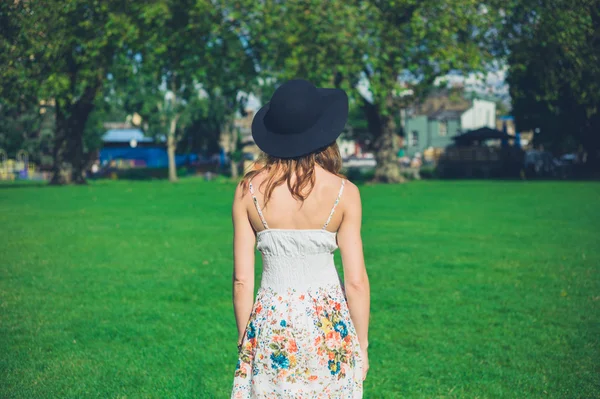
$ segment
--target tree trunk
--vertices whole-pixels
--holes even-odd
[[[364,100],[363,107],[367,120],[369,129],[374,138],[373,146],[375,153],[376,166],[374,178],[375,182],[392,183],[401,183],[405,181],[404,177],[402,176],[400,166],[397,159],[396,142],[396,128],[393,116],[393,103],[392,98],[390,95],[386,102],[387,110],[389,111],[387,115],[382,115],[377,105]]]
[[[70,181],[76,184],[87,184],[85,173],[86,172],[87,160],[84,145],[84,136],[86,123],[94,107],[95,98],[101,84],[101,79],[96,84],[86,87],[83,94],[79,100],[73,103],[56,98],[56,127],[53,152],[53,175],[49,184],[56,185],[62,185],[68,183],[65,177],[64,165],[66,160],[71,166],[71,177]]]
[[[239,177],[239,167],[238,162],[234,161],[236,160],[231,160],[231,175],[232,179],[237,180]]]
[[[83,140],[83,129],[79,129],[73,133],[71,138],[72,150],[71,163],[72,167],[71,174],[72,172],[71,180],[74,184],[83,185],[87,184],[86,177],[85,163]]]
[[[67,183],[65,176],[64,165],[65,141],[67,120],[66,120],[63,108],[60,102],[57,99],[56,103],[55,116],[55,133],[53,141],[52,157],[53,161],[52,168],[52,176],[50,182],[51,185],[63,185]]]
[[[231,174],[232,179],[237,180],[239,176],[239,160],[237,157],[237,153],[238,149],[237,146],[238,142],[237,138],[237,132],[232,127],[231,123],[228,127],[228,131],[230,132],[231,142],[230,152]]]
[[[239,176],[239,172],[237,154],[237,138],[231,124],[228,120],[221,126],[220,139],[220,145],[223,150],[229,155],[229,165],[231,177],[233,179],[237,179]]]
[[[176,136],[177,122],[179,118],[179,115],[176,115],[171,121],[167,141],[168,168],[169,181],[174,182],[178,181],[177,173],[175,156],[177,143]]]
[[[70,119],[69,128],[69,140],[71,149],[70,154],[70,162],[72,166],[72,182],[81,185],[87,184],[86,175],[87,161],[87,157],[85,153],[84,142],[85,125],[94,105],[91,103],[84,104],[79,102],[74,109],[78,110],[74,112]]]
[[[396,139],[395,124],[391,116],[386,116],[381,119],[381,130],[375,140],[374,146],[375,150],[375,158],[377,163],[374,177],[374,181],[386,183],[400,183],[405,181],[404,177],[402,176],[397,156],[397,151],[395,143]]]

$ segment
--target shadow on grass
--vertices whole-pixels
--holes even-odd
[[[46,182],[0,182],[0,190],[5,189],[28,188],[34,188],[49,187],[50,185]]]

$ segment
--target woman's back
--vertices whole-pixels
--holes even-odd
[[[345,180],[316,166],[315,171],[315,182],[310,193],[303,202],[294,197],[285,183],[275,187],[265,207],[265,197],[262,188],[267,177],[265,173],[255,176],[252,180],[252,189],[258,205],[269,228],[274,229],[320,229],[325,225],[335,206],[335,210],[327,226],[328,231],[337,231],[343,218],[344,205],[336,205],[336,200],[341,197],[345,188]],[[259,231],[265,228],[259,214],[250,203],[248,215],[255,230]]]

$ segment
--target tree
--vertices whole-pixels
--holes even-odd
[[[494,32],[499,21],[497,9],[475,0],[330,1],[326,2],[313,0],[304,2],[261,2],[241,1],[237,3],[244,12],[246,27],[240,31],[248,33],[248,41],[266,82],[276,83],[291,77],[305,77],[317,84],[326,84],[344,88],[362,103],[371,134],[377,161],[376,179],[383,182],[397,182],[402,180],[396,158],[395,143],[398,130],[399,109],[423,95],[432,87],[436,78],[454,70],[469,71],[483,68],[493,57]],[[371,96],[363,97],[356,89],[360,81],[367,82]]]
[[[591,165],[596,165],[600,160],[600,1],[596,0],[551,0],[547,1],[518,1],[508,18],[506,35],[508,50],[509,73],[507,78],[513,103],[513,111],[519,130],[536,130],[541,133],[535,135],[535,142],[555,152],[577,151],[580,145],[588,154]]]
[[[194,129],[202,125],[202,119],[216,123],[217,136],[223,131],[228,132],[235,112],[243,99],[239,90],[251,86],[254,73],[254,65],[246,53],[242,42],[232,26],[227,2],[184,0],[162,0],[145,7],[143,29],[147,34],[143,45],[138,51],[120,60],[120,68],[115,83],[116,90],[125,93],[120,95],[125,108],[132,112],[138,112],[143,118],[142,126],[147,134],[154,136],[166,135],[169,164],[169,180],[176,181],[175,153],[182,138],[193,133]]]
[[[169,173],[169,180],[177,181],[175,154],[183,129],[191,119],[190,103],[201,93],[199,81],[206,73],[208,69],[206,51],[214,42],[214,29],[219,20],[217,13],[209,0],[159,0],[144,6],[144,11],[141,23],[144,41],[140,47],[126,57],[119,60],[121,65],[117,78],[126,94],[124,101],[128,110],[139,113],[143,119],[143,127],[147,134],[154,136],[166,136]]]
[[[453,71],[467,72],[485,68],[487,62],[492,60],[493,32],[499,20],[496,8],[479,1],[470,0],[416,1],[412,0],[396,1],[374,1],[368,1],[369,25],[364,30],[369,42],[364,71],[373,99],[364,99],[364,109],[372,135],[377,163],[375,179],[384,182],[403,181],[396,158],[395,137],[398,131],[398,110],[420,99],[432,89],[437,78]]]
[[[58,2],[50,0],[40,0],[35,2],[19,1],[3,5],[3,15],[8,15],[12,23],[5,36],[9,40],[2,45],[8,52],[2,59],[1,78],[3,87],[2,96],[13,97],[22,87],[31,96],[54,103],[55,127],[53,149],[53,175],[51,184],[65,184],[64,166],[67,162],[72,168],[72,182],[85,183],[86,154],[90,149],[86,148],[84,136],[88,119],[92,112],[106,77],[109,72],[116,54],[124,49],[137,35],[136,23],[130,16],[139,14],[135,3],[112,0],[99,1],[73,0]]]
[[[245,115],[248,92],[255,88],[257,75],[255,62],[248,44],[240,35],[238,19],[243,16],[236,12],[230,1],[214,1],[214,5],[222,20],[216,31],[217,39],[215,45],[208,49],[210,64],[212,68],[211,72],[205,75],[202,84],[208,95],[209,108],[211,113],[210,118],[216,123],[221,144],[229,154],[232,178],[237,178],[239,173],[238,166],[242,156],[241,139],[237,130],[234,125],[234,119],[237,113]]]

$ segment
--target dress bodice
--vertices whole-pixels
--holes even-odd
[[[336,234],[323,229],[319,230],[290,230],[268,229],[257,233],[257,249],[262,253],[263,261],[263,269],[261,287],[268,287],[279,291],[291,288],[299,290],[322,287],[332,284],[340,284],[339,276],[335,267],[333,256],[334,251],[338,248],[336,240]]]
[[[334,264],[333,253],[338,247],[335,233],[326,230],[331,220],[343,192],[345,180],[342,180],[339,192],[326,221],[321,229],[270,229],[262,211],[251,182],[249,184],[249,188],[253,201],[263,225],[264,229],[257,233],[257,249],[262,253],[263,261],[263,270],[261,284],[261,288],[270,288],[280,292],[290,289],[295,290],[304,290],[323,287],[333,284],[340,284],[340,279]]]

